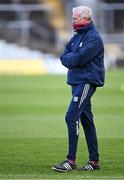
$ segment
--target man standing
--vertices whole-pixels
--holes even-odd
[[[99,34],[96,30],[92,21],[92,11],[89,7],[85,6],[79,6],[74,8],[73,9],[73,14],[72,18],[74,31],[76,32],[69,42],[66,46],[64,52],[60,58],[63,65],[68,68],[67,80],[67,84],[71,85],[72,89],[72,99],[69,106],[65,119],[67,124],[68,132],[68,141],[69,145],[67,157],[67,160],[66,160],[60,164],[53,166],[52,169],[56,171],[63,172],[67,172],[76,169],[76,155],[78,139],[79,129],[79,119],[83,127],[86,139],[89,155],[89,160],[87,164],[82,166],[77,170],[99,170],[100,168],[99,161],[98,144],[97,140],[96,131],[93,120],[93,116],[91,108],[91,98],[95,92],[97,87],[104,85],[104,49],[102,40]]]

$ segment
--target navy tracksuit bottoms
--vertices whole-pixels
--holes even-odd
[[[94,161],[92,160],[96,161],[99,160],[98,147],[96,132],[96,131],[93,120],[93,116],[91,108],[91,98],[94,93],[97,87],[91,84],[80,84],[78,85],[72,86],[72,99],[67,112],[66,115],[65,119],[67,124],[68,130],[68,139],[69,147],[68,152],[67,159],[71,160],[75,160],[76,158],[77,145],[78,141],[79,131],[79,124],[80,120],[83,127],[86,139],[88,149],[89,153],[89,160]]]

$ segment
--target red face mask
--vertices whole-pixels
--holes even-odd
[[[83,20],[80,22],[73,22],[73,29],[76,30],[81,29],[81,28],[86,26],[91,22],[85,19],[81,19]]]

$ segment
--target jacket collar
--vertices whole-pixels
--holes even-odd
[[[90,23],[86,26],[81,28],[81,29],[76,30],[77,33],[82,34],[86,33],[87,32],[91,29],[94,29],[95,28],[93,22]]]

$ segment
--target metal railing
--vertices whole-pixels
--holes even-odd
[[[97,21],[96,21],[98,29],[99,29],[102,35],[105,42],[124,43],[124,3],[110,3],[112,4],[104,3],[99,3],[97,11]],[[123,15],[121,21],[122,22],[115,21],[115,17],[117,19],[118,18],[117,13],[116,14],[114,13],[118,11],[118,15],[119,15],[119,11],[123,12]],[[119,30],[118,27],[121,22],[121,28]]]
[[[31,5],[23,4],[18,4],[14,3],[16,4],[1,4],[0,7],[0,11],[6,12],[4,11],[13,12],[11,11],[15,12],[16,20],[14,21],[8,21],[10,22],[4,21],[4,18],[0,23],[0,28],[4,26],[5,27],[13,29],[20,29],[21,35],[21,37],[26,39],[27,38],[30,36],[30,29],[36,34],[44,39],[46,38],[46,40],[48,39],[49,35],[49,31],[42,26],[31,20],[30,19],[30,13],[34,11],[40,12],[43,11],[50,11],[52,10],[51,6],[39,4],[29,4]],[[96,13],[97,14],[95,18],[96,25],[99,30],[101,33],[105,42],[111,42],[124,43],[124,15],[123,15],[121,23],[122,23],[122,27],[118,33],[117,28],[117,24],[115,22],[115,11],[120,11],[124,12],[124,3],[114,3],[110,4],[106,3],[101,3],[99,0],[96,7],[95,5],[95,9]],[[70,19],[68,18],[69,24],[71,21],[71,13],[69,9],[70,15]],[[107,13],[108,15],[108,16],[106,15]]]
[[[46,41],[49,37],[49,31],[41,25],[40,25],[34,21],[30,20],[30,13],[35,11],[39,12],[44,11],[51,11],[52,9],[51,7],[47,5],[35,4],[30,5],[14,4],[0,4],[0,11],[5,12],[15,12],[15,14],[16,20],[12,20],[8,21],[4,20],[4,19],[0,21],[0,28],[4,28],[13,29],[19,29],[21,34],[21,38],[24,39],[28,39],[30,35],[30,29],[37,35],[41,37],[42,39],[46,39]]]
[[[25,12],[30,11],[28,12],[35,11],[47,11],[51,10],[51,6],[39,4],[34,4],[30,5],[24,4],[26,5],[22,4],[24,5],[20,4],[0,4],[0,11],[15,11],[18,12],[16,11],[20,12],[19,11],[23,12],[21,11]]]

